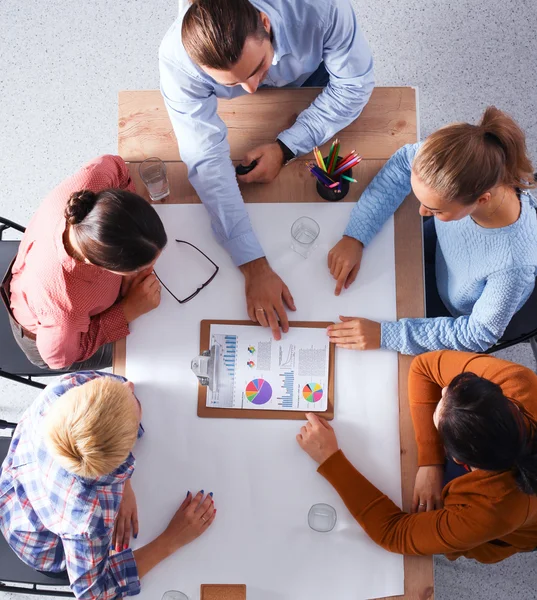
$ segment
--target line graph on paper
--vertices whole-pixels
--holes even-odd
[[[290,344],[286,353],[280,345],[279,352],[279,367],[282,369],[290,369],[294,368],[295,364],[295,346],[292,344]]]

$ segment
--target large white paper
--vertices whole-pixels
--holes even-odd
[[[142,581],[141,600],[159,600],[166,590],[177,589],[198,600],[200,583],[245,583],[249,600],[361,600],[403,594],[403,559],[376,546],[351,516],[335,491],[316,471],[316,465],[300,448],[295,440],[301,421],[254,419],[201,419],[197,417],[198,380],[190,370],[190,361],[199,354],[201,319],[247,320],[243,277],[213,238],[206,209],[199,205],[165,205],[156,207],[165,224],[170,242],[157,263],[157,273],[180,298],[186,296],[210,275],[211,267],[201,273],[191,267],[191,259],[175,238],[193,242],[221,267],[213,282],[188,303],[181,306],[163,290],[160,308],[133,322],[127,342],[127,376],[135,383],[136,393],[142,404],[145,434],[135,448],[136,467],[132,482],[137,496],[140,531],[135,547],[143,546],[162,532],[188,491],[212,491],[218,511],[216,521],[205,534],[153,569]],[[248,208],[253,226],[272,266],[289,286],[298,310],[290,318],[302,321],[335,321],[342,315],[393,321],[396,317],[393,224],[392,218],[365,250],[357,282],[338,297],[334,296],[335,283],[326,266],[327,251],[340,239],[353,204],[316,203],[312,204],[250,204]],[[337,349],[336,354],[334,426],[341,449],[359,470],[395,502],[401,504],[401,489],[397,355],[388,351],[359,352]],[[300,216],[312,216],[321,226],[317,249],[306,260],[291,250],[291,224]],[[314,533],[307,524],[308,509],[315,503],[326,503],[336,508],[338,521],[331,533]],[[311,294],[311,281],[315,281],[315,294]]]
[[[279,341],[274,340],[270,329],[256,326],[213,324],[210,328],[210,348],[214,355],[216,368],[214,385],[207,392],[206,406],[216,408],[233,408],[259,410],[274,410],[327,411],[329,369],[329,342],[325,330],[318,328],[293,328]]]

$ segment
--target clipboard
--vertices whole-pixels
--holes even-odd
[[[198,401],[197,416],[203,418],[228,418],[290,420],[306,420],[305,415],[307,411],[271,410],[242,409],[232,408],[215,408],[206,406],[207,392],[207,386],[200,383],[198,390]],[[327,411],[314,411],[327,420],[332,420],[334,416],[334,387],[335,365],[335,344],[329,343],[329,365]],[[207,352],[210,347],[210,328],[211,324],[261,326],[251,321],[217,320],[202,320],[200,328],[200,356]],[[290,321],[289,327],[317,328],[327,328],[333,322],[320,322]]]

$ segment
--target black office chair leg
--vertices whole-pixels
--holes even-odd
[[[34,381],[29,378],[26,378],[16,375],[0,370],[0,377],[3,377],[9,380],[24,384],[38,389],[45,389],[47,385]]]

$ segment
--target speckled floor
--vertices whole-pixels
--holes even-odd
[[[0,214],[25,224],[46,193],[88,159],[99,154],[116,151],[118,89],[153,89],[158,87],[157,52],[159,41],[176,15],[177,0],[91,0],[60,0],[0,2],[0,41],[0,179],[3,183]],[[512,114],[525,129],[531,157],[537,162],[537,39],[536,35],[537,3],[533,0],[457,0],[450,2],[439,0],[352,0],[374,52],[378,85],[414,85],[419,87],[422,137],[444,124],[456,120],[475,121],[487,104],[494,104]],[[485,566],[461,559],[453,564],[443,558],[435,559],[436,600],[532,600],[537,598],[537,555],[517,556],[497,566]],[[0,417],[16,420],[35,396],[32,390],[0,380]],[[536,369],[533,358],[526,344],[504,353],[505,357]],[[24,599],[20,596],[0,593],[0,600]]]

